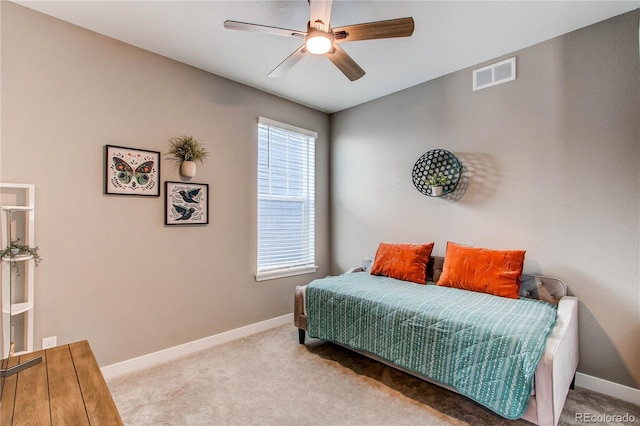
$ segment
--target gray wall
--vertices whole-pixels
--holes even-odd
[[[328,186],[329,119],[327,115],[130,46],[7,2],[1,2],[2,14],[1,181],[36,184],[36,240],[44,260],[36,270],[35,348],[40,348],[40,338],[57,334],[59,344],[88,339],[103,366],[292,312],[293,287],[329,273]],[[320,268],[316,274],[257,283],[254,279],[256,256],[256,144],[258,115],[317,131],[317,260]],[[194,182],[210,184],[210,225],[195,227],[164,227],[163,222],[164,187],[160,198],[103,195],[104,145],[111,144],[167,152],[169,138],[188,134],[204,140],[211,155],[204,165],[199,165]],[[180,181],[176,163],[163,159],[161,180]]]
[[[374,255],[379,242],[435,242],[434,254],[443,256],[447,241],[499,249],[527,249],[525,271],[560,277],[580,300],[580,372],[636,388],[640,387],[640,263],[640,75],[638,39],[638,10],[514,53],[517,58],[518,80],[472,93],[470,68],[389,96],[333,115],[331,160],[333,273],[339,272]],[[459,199],[440,199],[423,196],[414,188],[411,177],[412,166],[424,152],[440,147],[455,153],[467,171]]]

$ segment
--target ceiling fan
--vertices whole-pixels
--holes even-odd
[[[339,45],[344,42],[402,37],[410,37],[414,30],[414,20],[410,17],[331,28],[330,23],[331,11],[333,0],[308,0],[310,7],[310,19],[308,23],[306,32],[256,24],[247,23],[230,20],[224,21],[224,27],[228,29],[262,33],[281,36],[298,38],[305,43],[300,47],[269,73],[269,77],[279,77],[292,67],[308,53],[327,56],[349,80],[354,81],[362,77],[366,73]]]

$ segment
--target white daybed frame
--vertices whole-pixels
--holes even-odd
[[[544,351],[535,373],[534,382],[534,390],[526,410],[521,418],[542,426],[557,426],[569,389],[573,387],[574,379],[578,361],[578,301],[576,297],[566,295],[566,285],[558,279],[541,276],[535,276],[541,279],[543,285],[555,298],[559,299],[557,321],[552,331],[547,339]],[[304,296],[306,286],[298,286],[295,291],[294,310],[294,322],[299,331],[300,344],[304,344],[307,321]],[[446,388],[455,392],[453,388],[433,381],[416,373],[399,367],[370,353],[358,351],[364,355],[425,380]],[[434,274],[438,278],[441,271],[444,257],[432,257],[428,269],[428,278],[434,282]],[[360,268],[354,268],[348,272],[355,272]]]

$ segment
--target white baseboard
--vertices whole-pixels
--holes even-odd
[[[101,370],[103,375],[106,380],[147,368],[188,355],[195,352],[212,347],[267,330],[275,327],[287,324],[293,324],[293,313],[278,317],[232,330],[173,347],[103,367]]]
[[[633,388],[581,373],[576,373],[576,386],[584,388],[613,397],[638,405],[640,405],[640,389]]]

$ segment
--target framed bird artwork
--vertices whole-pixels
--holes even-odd
[[[177,182],[165,181],[165,225],[195,225],[208,224],[209,199],[208,194],[208,184]]]
[[[116,146],[105,145],[105,194],[152,196],[158,197],[160,194],[160,152]]]

